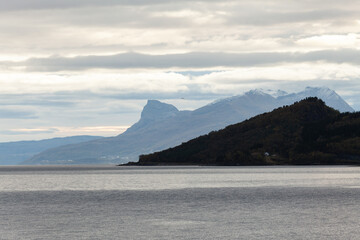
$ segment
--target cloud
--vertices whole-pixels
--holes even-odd
[[[263,1],[167,1],[163,0],[151,1],[136,1],[62,0],[15,0],[0,2],[0,32],[2,55],[7,54],[14,58],[44,56],[59,54],[64,56],[85,55],[112,55],[116,53],[130,51],[157,54],[187,52],[226,51],[230,52],[249,51],[307,51],[313,48],[315,39],[308,39],[316,36],[357,34],[359,27],[358,20],[359,4],[349,0],[339,2],[331,1]],[[340,42],[334,47],[338,48],[349,47],[356,47],[356,42],[350,46],[348,41]],[[5,12],[10,9],[27,10],[19,13]],[[319,50],[329,45],[314,44]],[[301,41],[303,37],[306,41]]]
[[[50,129],[42,128],[31,128],[27,129],[18,129],[4,130],[0,131],[0,134],[5,135],[32,135],[52,133],[58,132],[58,129],[54,128],[48,128]]]
[[[37,74],[29,78],[30,74],[10,75],[0,76],[0,83],[3,87],[0,91],[0,104],[7,109],[17,108],[26,113],[36,112],[40,125],[45,120],[57,125],[95,125],[99,123],[113,125],[119,124],[124,125],[131,124],[138,120],[141,111],[147,99],[172,100],[186,99],[195,105],[197,101],[211,101],[216,99],[238,94],[251,89],[258,88],[282,89],[288,91],[299,91],[308,86],[326,86],[338,91],[343,91],[346,100],[350,99],[355,109],[360,109],[356,99],[360,92],[358,86],[360,71],[357,65],[330,63],[314,63],[296,63],[271,66],[257,66],[243,67],[212,71],[187,71],[180,73],[156,71],[145,71],[141,73],[107,73],[89,72],[71,75],[53,74],[49,75]],[[60,103],[71,103],[70,105]]]
[[[84,7],[95,6],[101,6],[99,7],[108,6],[130,5],[134,6],[145,5],[170,4],[177,1],[159,0],[154,0],[150,1],[146,0],[105,0],[107,1],[99,0],[50,0],[52,1],[44,0],[14,0],[10,1],[0,1],[0,11],[19,10],[49,9],[63,9]],[[181,0],[181,2],[206,2],[208,3],[213,2],[217,2],[214,0]]]
[[[54,95],[48,94],[37,96],[39,95],[25,94],[0,94],[0,105],[3,106],[9,106],[13,107],[20,106],[26,106],[47,107],[62,108],[75,107],[76,103],[71,99],[66,99],[61,97],[61,94],[57,95]]]
[[[34,113],[30,112],[22,111],[12,110],[4,109],[0,109],[0,119],[33,119],[38,118]]]
[[[311,36],[300,39],[296,42],[299,46],[316,47],[321,48],[325,47],[330,48],[337,48],[345,46],[347,46],[347,48],[351,48],[356,49],[360,44],[360,34],[348,33],[350,34],[337,35],[333,34],[325,35],[319,35]]]
[[[252,88],[280,88],[290,92],[302,90],[306,86],[327,86],[341,93],[356,109],[360,109],[359,66],[360,62],[359,3],[355,0],[305,0],[299,1],[277,0],[227,0],[221,1],[207,0],[34,0],[0,1],[0,110],[0,124],[2,129],[43,129],[45,133],[0,136],[4,139],[17,139],[46,138],[55,136],[77,134],[76,130],[66,128],[88,128],[89,132],[96,132],[96,126],[126,126],[136,122],[147,99],[158,99],[181,104],[191,109],[216,99],[241,93]],[[61,133],[48,131],[54,126],[61,126]],[[104,131],[104,135],[117,134],[115,129]]]
[[[306,10],[300,9],[296,9],[288,11],[278,10],[269,10],[265,8],[264,10],[257,8],[259,9],[250,9],[250,11],[243,12],[243,14],[238,14],[234,12],[232,16],[227,18],[227,22],[231,24],[244,25],[267,26],[272,25],[283,24],[298,23],[302,23],[320,21],[329,20],[334,21],[335,19],[348,18],[352,18],[357,16],[357,12],[352,10],[330,9],[318,9],[314,10],[312,9]]]
[[[50,1],[46,0],[14,0],[10,1],[0,1],[0,11],[26,10],[47,9],[62,9],[73,8],[93,6],[102,6],[125,5],[130,5],[135,4],[133,5],[144,3],[144,1],[132,0],[134,1],[126,0],[109,0],[105,1],[97,0],[54,0]]]
[[[56,126],[58,127],[42,128],[31,128],[13,129],[2,131],[0,131],[0,134],[12,135],[33,134],[55,133],[63,135],[86,135],[90,133],[94,133],[95,132],[104,134],[109,133],[121,133],[125,131],[129,126],[97,126],[75,127],[70,127]]]
[[[68,58],[66,57],[53,56],[48,58],[32,58],[23,62],[2,62],[6,65],[16,67],[24,67],[29,71],[43,71],[47,72],[56,71],[76,71],[90,69],[168,69],[176,68],[185,69],[199,69],[229,67],[243,67],[284,63],[291,63],[314,62],[319,61],[331,63],[347,63],[356,65],[360,64],[360,50],[350,49],[341,49],[337,50],[326,50],[307,52],[303,53],[299,52],[267,52],[245,53],[198,52],[194,52],[178,54],[150,55],[130,52],[106,56],[81,56]]]
[[[192,99],[213,97],[217,94],[224,94],[220,91],[214,91],[208,89],[216,89],[220,86],[227,89],[226,94],[241,87],[246,83],[250,83],[254,86],[262,81],[288,82],[320,80],[325,81],[353,81],[360,77],[360,68],[356,64],[339,63],[340,59],[334,58],[335,63],[328,63],[322,60],[322,51],[317,54],[310,55],[299,62],[244,66],[236,67],[222,67],[210,69],[203,71],[192,71],[176,72],[170,71],[142,69],[134,72],[131,68],[128,72],[110,71],[103,71],[91,70],[67,75],[59,74],[28,73],[6,74],[0,74],[0,100],[4,106],[29,105],[39,109],[48,107],[57,108],[76,108],[87,104],[87,98],[116,99],[146,99],[159,97],[163,99],[187,97]],[[354,57],[350,54],[349,58]]]

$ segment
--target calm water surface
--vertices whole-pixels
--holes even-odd
[[[360,239],[359,219],[360,215],[360,167],[354,167],[125,167],[103,166],[75,166],[33,167],[19,166],[17,167],[0,167],[0,239],[232,239]]]

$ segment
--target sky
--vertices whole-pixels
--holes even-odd
[[[195,109],[217,99],[240,94],[255,88],[280,89],[290,92],[299,92],[307,86],[317,87],[326,86],[336,91],[356,110],[360,110],[360,0],[300,0],[243,0],[239,1],[189,0],[13,0],[0,2],[0,142],[41,139],[77,135],[115,136],[137,121],[148,99],[156,99],[173,104],[180,109]]]

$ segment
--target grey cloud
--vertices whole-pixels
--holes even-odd
[[[13,130],[4,130],[0,131],[0,134],[3,135],[31,135],[38,134],[53,133],[58,132],[58,129],[52,128],[51,129],[40,131],[31,131],[31,129],[27,130],[29,131]]]
[[[130,0],[108,0],[104,1],[100,0],[55,0],[14,0],[10,1],[0,1],[0,11],[13,10],[23,10],[46,9],[53,9],[72,8],[92,6],[103,6],[120,5],[124,4],[127,5],[131,5],[142,4],[146,1]]]
[[[305,22],[321,20],[328,20],[353,18],[357,19],[358,13],[357,7],[349,1],[347,8],[339,8],[339,4],[331,3],[324,1],[320,1],[319,6],[315,7],[308,3],[300,3],[298,7],[293,2],[283,1],[272,1],[270,5],[268,1],[231,1],[227,1],[203,0],[193,1],[189,0],[177,1],[156,0],[152,1],[140,0],[109,0],[105,1],[95,0],[15,0],[0,2],[0,11],[17,10],[50,10],[48,11],[42,11],[39,22],[43,21],[49,24],[77,26],[75,25],[92,27],[99,26],[105,26],[148,27],[155,28],[159,27],[168,28],[191,27],[198,25],[209,27],[207,20],[201,24],[194,22],[192,17],[187,16],[179,17],[174,17],[161,16],[161,13],[168,11],[194,10],[221,21],[227,24],[254,25],[267,25],[283,23]],[[39,13],[34,13],[37,15],[30,15],[30,20],[37,19]],[[66,9],[66,11],[50,11],[54,9]],[[217,12],[226,12],[226,15]],[[21,20],[24,16],[19,17]],[[76,9],[73,11],[68,9]]]
[[[9,1],[0,1],[0,11],[15,10],[23,10],[46,9],[55,9],[72,8],[92,6],[104,6],[127,5],[145,5],[164,4],[168,4],[173,3],[179,1],[159,0],[150,0],[152,1],[144,0],[105,0],[107,1],[99,0],[50,0],[52,1],[46,0],[13,0]],[[199,0],[195,2],[216,2],[215,0]],[[186,0],[184,1],[194,2],[190,0]]]
[[[251,39],[254,43],[267,41],[272,38],[279,45],[279,49],[291,45],[295,46],[295,41],[307,35],[319,34],[319,27],[312,26],[320,21],[331,24],[325,29],[321,28],[321,34],[343,34],[343,29],[353,28],[358,18],[360,7],[349,0],[345,3],[332,1],[263,1],[231,1],[231,5],[223,1],[172,1],[159,0],[153,1],[140,0],[136,1],[114,0],[103,1],[97,0],[15,0],[13,1],[0,1],[0,8],[1,16],[0,31],[1,45],[3,53],[20,54],[18,53],[44,55],[56,53],[63,54],[89,54],[132,50],[137,51],[169,50],[173,47],[182,50],[191,50],[195,49],[204,50],[210,47],[217,48],[224,37],[234,41]],[[181,35],[179,41],[168,40],[166,36],[177,30]],[[16,13],[9,13],[3,12],[11,9],[16,10],[26,9],[41,10]],[[138,38],[142,31],[146,34],[141,42]],[[273,27],[268,26],[283,23],[287,26]],[[237,30],[238,25],[250,25],[253,27],[243,26]],[[100,33],[106,33],[103,38]],[[307,24],[294,24],[298,22]]]
[[[0,109],[0,119],[34,119],[38,117],[33,113],[32,112],[20,111],[4,109]]]
[[[101,96],[104,98],[111,98],[121,100],[137,100],[160,99],[178,99],[195,100],[199,100],[214,99],[224,97],[228,95],[221,93],[204,92],[200,90],[202,90],[204,86],[202,85],[194,84],[190,86],[188,86],[190,90],[184,91],[180,91],[173,93],[164,93],[142,92],[131,93],[111,94],[105,94]]]
[[[298,61],[324,61],[334,63],[345,63],[360,64],[360,50],[352,49],[344,49],[340,50],[327,50],[310,52],[302,55],[297,56]]]
[[[180,72],[175,72],[181,74],[185,76],[192,76],[190,77],[197,76],[201,76],[209,74],[215,72],[222,72],[220,71],[178,71]]]
[[[0,4],[0,11],[24,10],[45,9],[69,8],[84,6],[99,5],[107,5],[116,4],[116,0],[101,1],[95,0],[88,0],[84,1],[80,0],[54,0],[50,1],[46,0],[14,0],[10,1],[1,1]]]
[[[33,106],[40,107],[38,106],[47,107],[60,107],[58,108],[65,107],[72,107],[77,104],[72,102],[60,101],[55,101],[48,99],[27,99],[26,96],[22,95],[21,98],[17,98],[12,95],[10,99],[9,98],[5,100],[1,100],[0,104],[0,105],[5,106]],[[0,96],[0,100],[3,97],[1,96]]]
[[[233,15],[227,19],[228,24],[251,25],[259,25],[263,26],[277,24],[286,24],[298,22],[311,22],[325,20],[329,20],[333,21],[337,19],[352,18],[358,16],[358,11],[346,10],[333,9],[321,10],[307,10],[309,11],[300,10],[291,12],[291,11],[286,12],[276,11],[268,12],[270,11],[262,11],[257,9],[256,11],[252,12],[246,12],[242,14],[238,14],[237,12],[233,12]]]
[[[191,22],[191,19],[175,18],[171,18],[158,16],[154,16],[154,12],[157,11],[150,7],[124,6],[117,6],[107,7],[101,6],[102,8],[98,7],[90,8],[72,9],[64,11],[45,11],[42,14],[42,18],[38,21],[42,26],[44,20],[49,27],[58,26],[71,26],[95,28],[99,27],[108,28],[120,27],[131,28],[141,28],[145,27],[158,28],[178,28],[184,26],[190,26]],[[34,13],[29,13],[31,22],[35,18]],[[164,21],[165,18],[168,21]]]
[[[54,99],[58,99],[65,102],[74,102],[79,103],[90,100],[96,102],[104,103],[102,107],[109,109],[114,106],[104,104],[113,101],[137,100],[160,99],[180,99],[184,98],[190,100],[214,99],[227,96],[221,93],[203,92],[203,84],[191,83],[187,85],[187,91],[181,90],[174,92],[167,92],[139,91],[135,90],[132,92],[126,91],[126,92],[119,90],[114,92],[113,88],[109,93],[105,90],[101,92],[81,91],[65,91],[50,93],[46,95],[30,94],[25,94],[21,95],[25,99],[18,100],[20,95],[15,94],[0,94],[0,101],[2,106],[10,106],[14,105],[21,106],[25,108],[33,107],[38,108],[37,102],[45,101],[46,102],[50,102]],[[44,108],[38,110],[48,109],[52,112],[58,112],[58,109],[51,105],[40,105]],[[75,104],[68,109],[80,109],[85,106],[79,104]],[[33,99],[35,104],[28,103],[26,99]],[[253,82],[255,80],[249,80],[249,82]],[[8,101],[3,100],[7,97]]]
[[[304,62],[323,61],[333,63],[341,63],[360,64],[360,50],[350,49],[342,49],[340,50],[329,50],[315,51],[306,53],[276,52],[250,53],[232,53],[194,52],[181,54],[151,55],[135,53],[126,53],[107,56],[82,56],[70,58],[56,56],[47,58],[32,58],[24,62],[19,63],[9,62],[2,62],[6,65],[13,66],[22,66],[26,67],[28,71],[46,71],[81,70],[97,68],[110,69],[132,69],[151,68],[155,69],[178,68],[196,69],[197,68],[228,67],[254,66],[259,65],[268,65],[282,63]]]
[[[192,100],[213,99],[225,96],[227,96],[221,93],[204,92],[200,90],[204,87],[204,86],[196,83],[190,83],[186,91],[182,90],[175,92],[164,92],[144,91],[124,92],[119,90],[116,94],[112,88],[110,93],[105,91],[101,93],[95,93],[90,91],[62,92],[61,93],[57,92],[53,93],[54,96],[60,95],[65,98],[70,99],[74,101],[80,101],[86,99],[98,99],[98,101],[110,101],[111,99],[118,100],[137,100],[160,99],[181,99],[183,98]]]
[[[284,24],[305,23],[307,22],[311,24],[317,23],[325,20],[327,24],[335,22],[343,21],[347,19],[351,19],[355,20],[358,18],[359,6],[356,2],[356,0],[351,0],[337,1],[329,0],[309,1],[305,0],[299,1],[290,1],[282,0],[268,1],[239,1],[235,4],[230,6],[223,5],[229,14],[230,13],[226,19],[228,24],[253,25],[266,26],[276,24]]]
[[[76,107],[77,101],[73,97],[69,99],[69,94],[64,95],[60,93],[54,94],[50,93],[46,94],[24,94],[26,93],[20,94],[8,94],[2,93],[0,96],[0,106],[6,106],[12,108],[15,106],[21,106],[34,107],[36,108],[43,107],[61,108]]]

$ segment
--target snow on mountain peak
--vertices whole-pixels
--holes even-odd
[[[350,112],[354,111],[335,91],[330,89],[327,87],[306,87],[303,91],[285,96],[281,97],[282,100],[286,100],[286,98],[289,103],[296,101],[298,101],[307,97],[317,97],[323,100],[328,106],[333,107],[333,108],[342,112]]]
[[[259,95],[263,96],[268,94],[266,93],[261,89],[254,89],[252,90],[251,90],[245,93],[244,95]]]
[[[306,87],[304,91],[303,92],[304,94],[316,96],[322,98],[336,99],[337,100],[341,99],[341,97],[333,90],[332,90],[327,87]]]
[[[264,92],[276,98],[279,97],[284,96],[290,94],[287,92],[279,89],[277,90],[268,89],[264,90],[261,90]]]
[[[260,89],[254,89],[249,91],[248,91],[242,94],[237,95],[225,98],[222,98],[214,101],[206,105],[207,106],[215,105],[215,104],[227,102],[231,102],[239,99],[245,96],[249,97],[258,96],[266,96],[271,95],[266,93]]]

